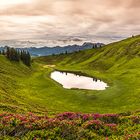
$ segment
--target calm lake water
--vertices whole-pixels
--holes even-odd
[[[65,88],[69,89],[74,88],[83,89],[98,90],[104,90],[109,86],[106,83],[98,79],[94,78],[86,77],[87,76],[82,76],[70,73],[64,72],[55,71],[51,73],[51,78],[59,83]]]

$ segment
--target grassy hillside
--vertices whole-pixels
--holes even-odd
[[[0,139],[6,140],[15,139],[31,140],[36,139],[52,139],[56,140],[63,139],[69,140],[78,139],[76,140],[85,139],[98,139],[102,140],[107,139],[111,140],[118,139],[122,140],[125,139],[131,140],[140,139],[140,111],[139,113],[140,104],[140,36],[136,36],[122,41],[110,44],[100,49],[95,49],[69,54],[36,58],[33,61],[32,67],[28,67],[21,63],[12,62],[6,59],[4,56],[0,55],[0,123]],[[65,89],[59,84],[50,78],[50,73],[55,70],[56,69],[74,72],[81,72],[90,75],[90,76],[99,78],[107,82],[110,87],[103,91],[89,90]],[[106,113],[104,114],[97,114],[99,113]],[[62,112],[62,114],[56,114]],[[47,113],[47,115],[41,115]],[[81,112],[83,113],[76,113]]]
[[[0,100],[1,98],[0,107],[1,105],[0,111],[21,112],[28,112],[30,111],[38,113],[50,112],[54,113],[59,112],[70,111],[79,112],[83,112],[87,113],[92,112],[106,113],[121,112],[138,110],[140,106],[139,98],[140,96],[140,79],[139,81],[140,73],[140,36],[136,36],[138,37],[131,38],[115,43],[110,44],[100,49],[93,49],[65,55],[54,56],[35,58],[31,69],[27,67],[21,63],[17,63],[8,61],[4,56],[0,56]],[[64,89],[61,85],[54,81],[50,77],[50,73],[55,69],[48,66],[49,65],[56,65],[55,68],[56,69],[71,71],[80,71],[87,74],[95,77],[100,78],[105,81],[109,84],[109,88],[103,91],[90,90],[86,90]]]
[[[25,64],[15,62],[11,62],[4,56],[0,55],[0,111],[13,111],[18,110],[18,108],[22,109],[23,100],[20,95],[21,94],[17,94],[15,91],[18,87],[18,79],[20,79],[26,76],[29,76],[31,72],[31,69],[30,69],[24,65]]]
[[[93,68],[100,71],[106,71],[112,69],[110,68],[114,68],[115,65],[119,64],[121,65],[117,66],[120,70],[120,68],[127,69],[126,65],[122,65],[129,62],[127,61],[130,61],[134,59],[137,59],[139,60],[140,54],[140,36],[135,36],[137,37],[130,38],[117,42],[107,45],[106,46],[101,48],[78,52],[64,55],[59,55],[44,57],[37,58],[36,60],[43,62],[43,61],[47,63],[60,65],[63,64],[68,66],[69,64],[72,68],[73,64],[74,66],[78,64],[78,66],[84,66],[84,68]],[[137,60],[133,60],[135,61]],[[138,66],[137,68],[139,68]],[[125,67],[122,67],[123,66]]]
[[[105,112],[118,112],[123,111],[134,110],[139,109],[140,105],[140,100],[139,102],[140,94],[140,40],[140,36],[135,36],[137,37],[130,38],[117,42],[110,44],[100,49],[93,49],[70,54],[66,55],[60,55],[45,57],[41,57],[36,59],[37,62],[44,64],[51,64],[56,65],[56,69],[64,70],[69,71],[80,71],[89,75],[97,77],[102,79],[108,83],[110,87],[104,91],[82,91],[80,90],[76,93],[78,97],[77,100],[73,98],[72,102],[78,102],[77,105],[79,104],[88,111],[92,111]],[[79,103],[79,99],[84,101]],[[73,94],[73,91],[70,93]]]

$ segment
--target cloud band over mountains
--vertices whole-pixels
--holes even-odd
[[[53,40],[58,39],[58,40],[67,38],[71,36],[85,38],[90,40],[94,40],[98,39],[104,42],[107,42],[115,40],[129,36],[133,34],[140,34],[140,0],[33,0],[23,1],[19,3],[20,0],[13,0],[13,5],[12,3],[8,4],[7,0],[5,0],[4,4],[0,2],[1,9],[0,10],[0,28],[1,26],[0,38],[1,40],[18,39],[51,39]]]

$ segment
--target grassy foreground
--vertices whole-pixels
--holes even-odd
[[[100,49],[94,49],[68,54],[36,58],[33,60],[33,64],[30,68],[21,63],[11,62],[1,55],[0,56],[0,113],[0,139],[32,139],[71,139],[69,140],[78,139],[110,139],[130,139],[135,140],[140,139],[140,115],[139,111],[140,107],[140,36],[136,36],[122,41],[110,44]],[[50,78],[50,73],[56,69],[74,72],[81,72],[91,76],[99,78],[108,83],[109,87],[103,91],[69,89],[65,89],[59,84]],[[27,114],[27,112],[33,112],[34,114]],[[94,113],[106,113],[104,114],[92,114]],[[47,117],[43,116],[47,113]],[[67,113],[61,113],[63,112],[69,112]],[[76,113],[81,112],[83,113]]]

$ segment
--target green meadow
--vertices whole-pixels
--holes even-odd
[[[33,58],[32,66],[30,67],[25,66],[22,62],[18,63],[9,61],[4,56],[0,55],[0,112],[9,112],[24,113],[29,112],[40,113],[44,114],[45,113],[53,114],[67,111],[74,112],[78,112],[89,113],[93,112],[104,113],[118,113],[139,110],[140,106],[140,40],[140,35],[135,37],[129,38],[124,40],[107,45],[101,48],[87,50],[73,53],[69,54],[65,54],[43,57]],[[93,90],[67,89],[64,89],[61,85],[50,78],[50,73],[56,69],[61,70],[75,72],[81,72],[90,76],[99,78],[106,82],[110,86],[105,90],[101,91]]]

